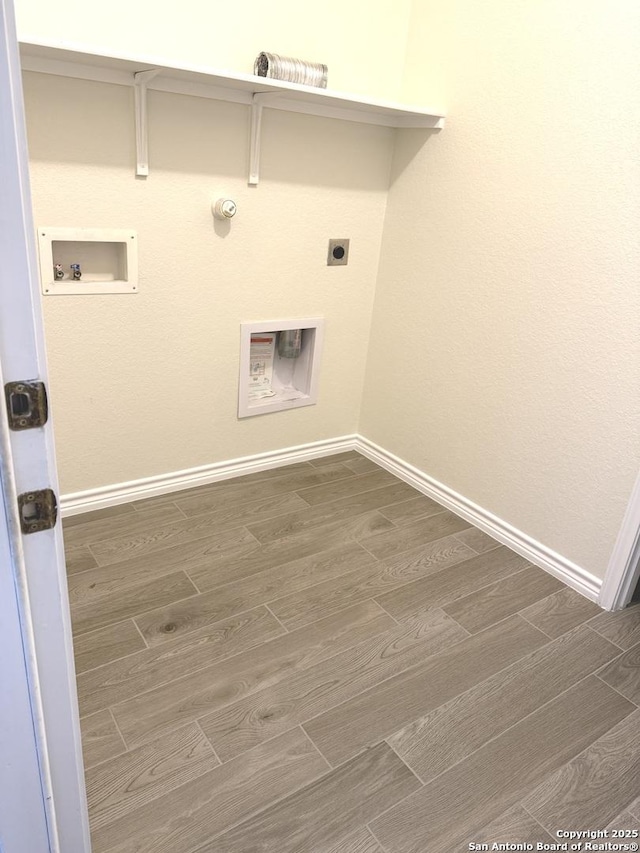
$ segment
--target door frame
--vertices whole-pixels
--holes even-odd
[[[598,599],[598,604],[606,610],[619,610],[625,608],[630,601],[640,577],[640,473],[635,482],[605,575]]]
[[[10,821],[12,831],[11,844],[0,826],[2,853],[90,853],[90,842],[66,573],[61,526],[28,535],[21,532],[18,514],[17,494],[47,488],[59,495],[51,418],[44,426],[17,431],[9,430],[3,383],[13,381],[48,381],[34,227],[31,203],[21,70],[15,23],[13,0],[0,0],[0,187],[0,375],[1,387],[0,465],[3,514],[0,525],[0,545],[8,549],[11,557],[0,566],[4,588],[14,588],[13,603],[22,641],[9,659],[9,647],[0,649],[2,672],[10,680],[2,685],[4,719],[20,733],[19,717],[25,713],[24,696],[28,698],[31,739],[23,743],[24,761],[16,759],[11,767],[0,754],[0,796],[10,802],[19,792],[36,755],[47,837],[32,838],[30,821],[18,821],[18,810]],[[38,807],[34,807],[33,826],[38,822]],[[0,609],[2,615],[10,603],[8,599]],[[30,786],[33,795],[33,774]]]
[[[0,647],[0,681],[4,694],[11,699],[0,703],[0,848],[9,852],[15,850],[59,850],[39,680],[36,664],[35,646],[26,586],[26,575],[19,534],[4,395],[0,395],[0,623],[2,627],[2,643]]]

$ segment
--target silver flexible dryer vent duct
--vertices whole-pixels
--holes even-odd
[[[281,56],[273,53],[261,52],[255,60],[254,69],[254,75],[320,88],[326,88],[328,69],[324,64],[307,62],[294,58]]]

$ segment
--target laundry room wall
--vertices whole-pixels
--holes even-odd
[[[126,87],[27,72],[25,88],[34,212],[37,227],[131,228],[138,234],[139,290],[136,294],[44,296],[43,300],[60,478],[64,494],[140,479],[356,432],[358,424],[369,330],[394,133],[391,129],[265,110],[260,186],[247,187],[249,110],[247,106],[151,91],[149,97],[150,176],[136,180],[132,90]],[[316,406],[237,420],[240,322],[324,316],[326,329],[318,402]],[[210,203],[223,194],[235,199],[239,209],[226,232],[214,226]],[[328,240],[333,236],[351,238],[350,262],[345,268],[326,266]]]
[[[602,579],[640,464],[640,262],[639,65],[640,7],[627,2],[488,2],[415,0],[410,28],[404,95],[409,101],[428,89],[436,106],[447,105],[447,127],[424,144],[419,132],[404,129],[398,134],[384,235],[360,431],[363,435],[557,553]]]
[[[83,44],[100,52],[155,56],[179,64],[205,65],[242,73],[252,73],[254,59],[262,50],[329,65],[329,88],[394,100],[399,96],[404,72],[411,0],[326,0],[322,3],[301,4],[296,0],[237,0],[233,2],[185,0],[178,5],[160,5],[149,0],[115,0],[102,4],[65,0],[49,3],[44,0],[16,0],[17,26],[20,40]]]
[[[46,296],[44,310],[62,492],[68,494],[352,433],[357,430],[384,212],[395,131],[387,128],[270,110],[264,110],[260,186],[247,187],[249,109],[244,105],[151,91],[149,95],[150,176],[136,179],[132,88],[28,72],[24,74],[32,188],[36,226],[130,228],[139,233],[140,289],[136,295]],[[410,2],[330,3],[308,8],[302,22],[298,4],[285,0],[269,5],[248,0],[232,5],[187,2],[174,12],[150,3],[112,3],[96,9],[70,0],[51,6],[39,0],[17,0],[19,38],[57,44],[73,42],[111,53],[151,54],[168,62],[201,63],[250,74],[256,53],[264,49],[329,64],[329,86],[383,96],[400,91]],[[318,405],[237,421],[240,322],[324,316],[326,329]],[[239,210],[226,235],[214,227],[210,203],[223,194],[236,200]],[[328,239],[350,237],[351,249],[348,267],[326,267]]]

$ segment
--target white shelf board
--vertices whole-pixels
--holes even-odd
[[[262,111],[264,107],[396,128],[418,128],[439,129],[444,126],[444,115],[427,108],[399,104],[251,75],[228,72],[206,66],[192,65],[176,66],[156,57],[101,53],[84,46],[61,42],[55,45],[34,41],[22,40],[20,47],[22,66],[24,70],[134,87],[135,100],[137,163],[136,174],[143,177],[149,174],[147,147],[147,90],[154,90],[246,104],[251,106],[251,130],[249,184],[256,185],[259,181],[259,169]]]
[[[32,71],[133,86],[133,75],[139,71],[157,70],[158,74],[146,86],[151,89],[251,104],[255,93],[270,94],[269,98],[263,100],[263,105],[272,108],[393,127],[442,128],[444,117],[442,113],[418,106],[410,106],[245,74],[240,74],[198,65],[173,65],[158,57],[100,53],[85,46],[61,42],[57,45],[22,40],[20,47],[23,69]]]

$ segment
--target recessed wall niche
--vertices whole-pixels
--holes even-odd
[[[247,323],[241,323],[241,342],[238,417],[241,418],[305,406],[313,405],[317,402],[320,364],[324,327],[324,320],[320,318],[306,318]],[[300,330],[299,342],[295,342],[295,330]],[[293,332],[284,339],[281,335]]]
[[[93,229],[41,227],[37,229],[42,292],[46,295],[82,295],[135,293],[138,289],[137,232],[127,229]]]

